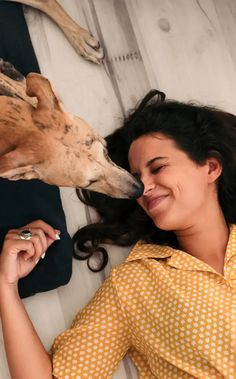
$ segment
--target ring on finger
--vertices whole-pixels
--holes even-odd
[[[21,230],[19,233],[20,238],[23,240],[30,240],[33,235],[31,231],[28,229],[23,229],[25,230]]]

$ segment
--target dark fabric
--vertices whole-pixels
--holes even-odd
[[[72,244],[71,239],[66,229],[65,217],[62,207],[59,189],[54,186],[50,186],[37,180],[12,182],[4,179],[0,179],[0,245],[2,243],[4,236],[9,229],[22,226],[36,219],[41,219],[50,224],[55,228],[61,230],[61,240],[53,243],[48,250],[45,259],[40,261],[32,272],[25,278],[19,280],[19,290],[21,298],[33,295],[36,293],[50,290],[67,283],[71,277],[72,263]],[[31,42],[28,30],[20,4],[0,1],[0,57],[12,63],[19,71],[25,75],[29,72],[39,72],[39,67]]]

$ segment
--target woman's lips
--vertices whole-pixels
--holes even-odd
[[[146,202],[147,210],[150,211],[155,208],[161,203],[162,203],[164,199],[167,199],[165,198],[169,196],[167,195],[160,195],[162,196],[155,197],[148,199],[146,199]]]

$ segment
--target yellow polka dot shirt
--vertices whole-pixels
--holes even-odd
[[[138,242],[128,258],[123,264],[114,269],[87,307],[78,314],[71,327],[56,338],[52,349],[54,376],[60,379],[106,379],[111,377],[123,357],[128,354],[138,369],[139,379],[180,379],[184,378],[235,379],[236,375],[236,226],[232,226],[224,263],[224,276],[200,260],[182,251],[157,245]]]

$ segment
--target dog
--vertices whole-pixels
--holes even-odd
[[[141,196],[143,189],[142,184],[129,173],[112,162],[107,154],[105,141],[93,128],[80,118],[72,115],[65,111],[62,103],[55,93],[49,80],[39,74],[31,73],[25,78],[19,73],[15,69],[10,63],[0,60],[0,177],[12,180],[27,179],[38,179],[53,185],[87,189],[118,198],[135,198]]]
[[[104,53],[99,41],[86,30],[73,20],[60,4],[55,0],[4,0],[7,1],[11,1],[18,2],[22,4],[31,6],[43,12],[51,18],[61,29],[67,38],[78,54],[82,55],[86,59],[98,64],[102,63],[104,57]]]

